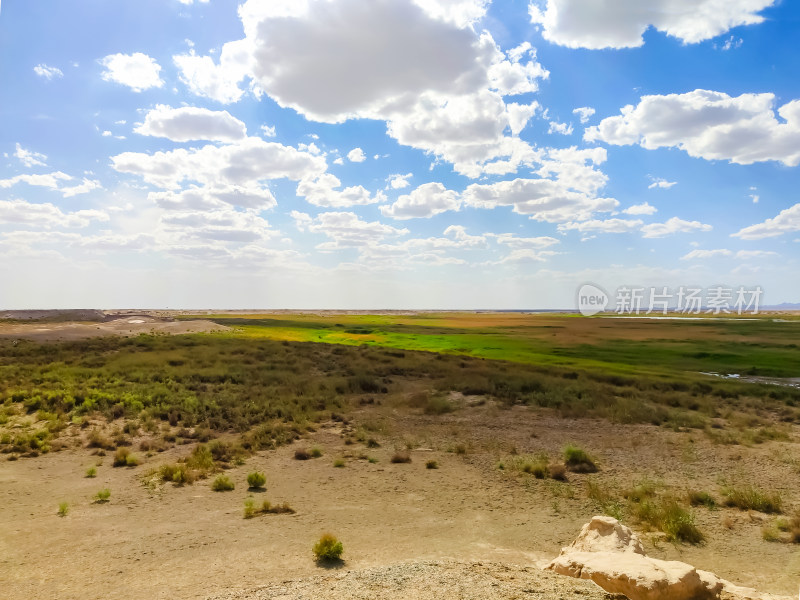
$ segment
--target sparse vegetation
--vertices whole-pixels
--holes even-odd
[[[426,463],[426,469],[438,469],[439,467],[439,463],[435,460],[428,460]]]
[[[57,514],[59,515],[57,516],[63,517],[67,516],[67,515],[69,511],[69,504],[66,502],[60,502],[59,505]]]
[[[573,472],[580,473],[593,473],[599,471],[592,457],[584,449],[572,444],[568,444],[563,450],[564,462],[567,469]]]
[[[343,459],[339,458],[334,460],[333,465],[336,468],[341,468],[345,467],[345,462]]]
[[[94,502],[99,504],[100,503],[105,503],[109,501],[111,494],[111,492],[107,487],[97,492],[95,496]]]
[[[266,480],[266,476],[263,472],[259,472],[255,471],[248,474],[247,479],[248,485],[250,489],[261,489],[265,486]]]
[[[294,514],[296,511],[287,503],[283,503],[279,505],[272,505],[268,500],[264,500],[260,507],[256,507],[254,498],[248,498],[245,500],[244,515],[244,519],[249,519],[261,514]]]
[[[294,452],[294,458],[297,460],[308,460],[311,458],[311,454],[305,449],[302,448],[298,449]]]
[[[405,450],[401,450],[403,451],[398,451],[393,454],[390,460],[390,462],[394,464],[398,464],[411,463],[412,459],[410,453]]]
[[[692,490],[688,492],[688,499],[691,506],[704,506],[709,509],[712,510],[717,507],[717,503],[713,496],[704,491],[698,491]]]
[[[782,499],[779,493],[768,493],[750,485],[737,487],[729,486],[724,487],[722,493],[725,498],[725,505],[738,508],[741,510],[754,510],[765,513],[782,513]]]
[[[85,474],[86,479],[87,478],[92,478],[96,477],[97,473],[97,470],[95,466],[88,468]]]
[[[223,474],[216,477],[212,483],[211,489],[214,491],[220,492],[225,491],[230,491],[234,490],[235,486],[232,480],[226,475]]]
[[[332,535],[327,533],[322,535],[320,539],[315,543],[312,549],[317,561],[335,561],[339,560],[343,552],[343,546],[342,542]]]
[[[310,453],[312,458],[320,458],[323,454],[322,450],[318,447],[317,448],[316,446],[311,449]]]

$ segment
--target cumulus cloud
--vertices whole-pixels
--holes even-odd
[[[369,222],[363,220],[354,213],[350,212],[325,212],[317,216],[308,226],[309,232],[324,234],[332,240],[321,244],[316,247],[322,251],[329,251],[347,248],[356,248],[374,244],[388,237],[408,234],[408,229],[398,229],[377,221]]]
[[[63,73],[60,69],[56,67],[52,67],[42,63],[37,65],[33,69],[35,74],[49,81],[55,78],[63,78]]]
[[[385,196],[380,191],[373,195],[365,188],[359,185],[338,189],[341,185],[341,181],[335,176],[329,173],[325,173],[314,177],[309,177],[300,181],[296,191],[297,195],[305,198],[308,202],[317,206],[332,208],[340,208],[377,203],[385,200]]]
[[[563,135],[571,135],[573,132],[573,128],[572,124],[556,122],[557,121],[550,121],[549,126],[548,133],[552,134],[557,133]]]
[[[50,203],[30,203],[23,200],[10,200],[6,201],[0,200],[0,224],[31,225],[47,228],[59,227],[78,228],[88,226],[91,221],[108,221],[109,217],[105,212],[94,210],[82,210],[66,213],[56,206]]]
[[[14,155],[25,167],[42,166],[46,166],[47,155],[28,150],[22,148],[20,144],[16,143]]]
[[[180,149],[150,154],[134,152],[127,152],[111,157],[112,167],[120,172],[141,176],[147,182],[166,189],[177,189],[186,181],[207,184],[226,184],[246,186],[263,180],[285,178],[299,180],[325,171],[326,165],[324,158],[273,142],[268,142],[256,137],[249,137],[233,144],[221,146],[207,145],[198,149]]]
[[[644,203],[633,205],[622,211],[623,213],[631,215],[651,215],[657,212],[657,208],[651,205],[647,202]]]
[[[24,183],[31,186],[42,187],[61,192],[64,197],[70,197],[89,192],[96,189],[103,189],[98,181],[84,178],[80,184],[69,186],[65,186],[63,182],[72,181],[73,177],[62,172],[58,171],[46,174],[24,174],[5,179],[0,179],[0,188],[9,188],[20,183]]]
[[[652,223],[642,227],[643,237],[648,238],[656,238],[679,233],[702,231],[711,231],[712,225],[702,223],[697,221],[687,221],[677,217],[673,217],[662,223]]]
[[[118,83],[129,87],[135,92],[140,92],[152,88],[160,88],[165,84],[159,75],[161,69],[156,60],[145,54],[137,52],[129,55],[119,53],[104,57],[100,62],[105,68],[102,74],[104,80]]]
[[[595,109],[591,107],[581,107],[573,109],[573,113],[579,117],[581,123],[583,124],[587,123],[591,116],[595,114]]]
[[[772,93],[745,94],[735,97],[719,92],[698,89],[684,94],[656,95],[644,96],[636,107],[629,105],[621,109],[621,115],[604,119],[598,125],[587,129],[583,138],[588,141],[602,141],[616,145],[640,144],[644,148],[678,147],[692,156],[712,160],[727,160],[739,164],[750,164],[763,161],[779,161],[789,166],[800,165],[800,100],[793,100],[776,109],[783,122],[777,119],[773,108],[775,97]]]
[[[366,156],[362,149],[358,147],[351,150],[347,155],[349,161],[358,163],[366,161]]]
[[[530,238],[524,238],[518,237],[511,233],[501,233],[493,236],[498,244],[507,246],[513,249],[524,250],[522,249],[533,250],[538,250],[561,243],[555,238],[547,236],[542,236]]]
[[[676,182],[672,182],[662,178],[655,178],[651,176],[650,178],[652,182],[648,185],[648,189],[657,189],[655,188],[664,189],[668,189],[672,187],[678,183]]]
[[[582,233],[591,232],[614,233],[625,233],[637,230],[642,226],[643,221],[636,219],[636,220],[612,218],[604,220],[589,220],[578,222],[570,222],[562,224],[558,226],[559,231],[565,231],[576,230]]]
[[[148,195],[148,199],[164,209],[182,211],[197,211],[221,209],[227,205],[245,209],[266,210],[275,207],[277,203],[273,195],[269,189],[256,186],[243,186],[227,184],[211,184],[204,187],[192,186],[179,192],[170,191],[158,192],[152,192]]]
[[[638,47],[644,43],[642,35],[650,26],[685,43],[696,43],[718,36],[737,26],[756,24],[765,20],[758,12],[774,4],[776,0],[650,0],[594,0],[590,3],[583,0],[532,0],[529,6],[530,21],[542,25],[544,38],[551,42],[572,48],[585,48],[592,49]]]
[[[756,240],[770,237],[774,237],[789,233],[800,231],[800,202],[782,211],[775,217],[768,219],[763,222],[746,227],[731,235],[747,240]]]
[[[226,104],[236,102],[241,98],[244,92],[240,87],[240,82],[250,75],[252,62],[252,47],[247,39],[227,43],[223,45],[218,65],[210,56],[199,56],[191,49],[189,53],[174,56],[173,61],[180,73],[179,77],[192,93]]]
[[[400,196],[394,204],[380,207],[381,213],[385,216],[400,220],[416,218],[428,218],[447,211],[457,211],[460,206],[460,201],[457,193],[447,189],[441,183],[431,182],[419,186],[409,194]]]
[[[386,179],[389,183],[389,187],[393,189],[402,189],[408,187],[410,184],[408,180],[413,177],[413,173],[410,172],[404,175],[402,174],[395,174],[391,175]]]
[[[133,130],[138,134],[165,138],[178,142],[183,142],[193,140],[208,140],[230,142],[240,140],[246,137],[246,125],[226,111],[214,111],[203,108],[193,107],[185,107],[175,108],[165,105],[158,105],[146,114],[144,122]]]

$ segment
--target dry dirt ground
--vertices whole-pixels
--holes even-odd
[[[428,416],[415,409],[372,405],[357,409],[351,424],[327,423],[294,445],[260,453],[228,472],[237,489],[214,493],[208,479],[178,488],[172,484],[144,485],[146,472],[188,453],[190,444],[147,457],[135,468],[112,468],[110,456],[98,457],[82,446],[86,431],[71,425],[62,435],[75,447],[34,458],[0,462],[0,578],[4,583],[0,596],[7,600],[38,598],[78,599],[205,598],[228,594],[232,598],[396,598],[433,596],[435,576],[456,586],[439,598],[519,598],[604,597],[585,583],[570,581],[550,594],[552,574],[544,578],[534,569],[559,554],[597,510],[585,491],[589,477],[610,489],[623,489],[646,475],[681,493],[689,488],[707,490],[718,497],[721,482],[751,483],[783,495],[787,513],[800,508],[798,430],[790,430],[791,442],[768,442],[750,447],[716,445],[701,432],[683,433],[646,425],[616,425],[600,420],[564,420],[527,407],[501,408],[489,401],[480,405],[466,405],[448,415]],[[797,545],[762,540],[762,527],[775,517],[728,508],[711,511],[699,507],[694,514],[708,541],[702,546],[667,543],[660,534],[642,532],[649,556],[685,561],[736,583],[768,592],[795,595],[800,577],[800,553]],[[539,479],[497,466],[515,453],[547,452],[554,458],[566,442],[576,442],[597,456],[602,471],[595,475],[570,474],[567,483]],[[328,530],[344,541],[344,563],[339,571],[327,571],[313,562],[311,545]],[[247,497],[292,505],[297,514],[242,517]],[[245,476],[254,469],[267,473],[266,491],[248,492]],[[366,431],[382,445],[378,449],[344,442],[356,430]],[[302,461],[293,458],[296,448],[321,447],[323,457]],[[391,464],[394,448],[411,446],[411,464]],[[402,593],[409,571],[418,574],[416,592]],[[93,496],[103,487],[112,491],[109,503],[93,504]],[[57,516],[59,502],[69,503],[68,516]],[[96,478],[85,478],[86,469],[99,463]],[[481,595],[476,591],[496,586],[502,593]],[[428,460],[437,460],[439,469],[426,469]],[[333,467],[340,457],[346,466]]]
[[[11,338],[22,338],[37,341],[68,341],[108,335],[133,336],[143,333],[162,333],[167,334],[198,333],[229,330],[229,328],[203,319],[180,321],[156,317],[146,314],[121,316],[102,322],[77,322],[73,321],[65,322],[0,322],[0,337]]]

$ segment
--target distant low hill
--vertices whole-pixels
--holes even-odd
[[[10,320],[29,321],[34,320],[52,322],[77,321],[91,321],[102,322],[108,320],[108,316],[103,311],[94,309],[71,309],[59,310],[0,310],[0,319]]]

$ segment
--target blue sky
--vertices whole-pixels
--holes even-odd
[[[341,308],[572,308],[578,286],[590,281],[612,292],[620,286],[761,286],[766,304],[800,301],[800,199],[798,195],[800,152],[800,8],[787,0],[508,0],[98,0],[25,2],[5,0],[0,12],[0,307]]]

